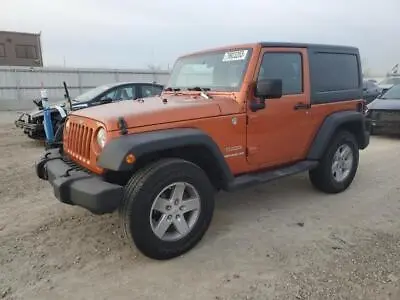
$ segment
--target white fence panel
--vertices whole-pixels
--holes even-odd
[[[86,91],[99,85],[108,83],[129,81],[144,82],[156,82],[162,84],[166,84],[169,77],[169,71],[131,70],[107,69],[84,69],[52,68],[6,67],[0,67],[0,110],[28,110],[34,108],[33,99],[39,97],[41,86],[47,89],[50,102],[56,102],[64,99],[64,94],[63,81],[67,83],[71,97],[74,97]]]
[[[35,88],[40,87],[43,82],[44,87],[45,86],[49,88],[54,88],[59,87],[62,83],[64,81],[73,86],[78,86],[78,79],[77,75],[73,73],[49,72],[39,72],[31,71],[33,72],[26,71],[24,72],[18,72],[18,76],[19,84],[21,88]]]
[[[86,72],[84,73],[80,73],[80,81],[81,85],[86,87],[89,86],[97,86],[99,85],[108,83],[118,81],[116,78],[115,73],[92,73]]]

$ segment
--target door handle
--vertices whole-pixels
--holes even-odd
[[[310,109],[311,107],[311,105],[307,103],[304,103],[300,102],[298,103],[294,106],[294,110],[305,109]]]

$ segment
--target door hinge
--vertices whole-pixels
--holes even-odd
[[[249,123],[249,117],[250,116],[246,115],[246,125],[250,124]]]
[[[249,150],[247,146],[245,149],[245,156],[248,156],[249,152]]]

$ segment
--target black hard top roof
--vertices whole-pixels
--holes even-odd
[[[336,49],[358,51],[358,48],[353,46],[337,45],[328,44],[306,43],[283,42],[282,42],[260,42],[263,48],[264,47],[280,47],[295,48],[299,48],[328,49],[326,48],[332,49]]]
[[[239,44],[232,44],[219,47],[211,48],[193,52],[180,56],[181,57],[186,57],[216,51],[223,51],[227,49],[242,48],[248,48],[256,46],[266,47],[295,48],[305,48],[317,52],[321,51],[322,52],[326,51],[329,52],[335,51],[343,53],[348,53],[359,54],[359,50],[357,47],[351,46],[338,45],[305,43],[285,42],[281,42],[277,41],[273,42],[272,41],[268,42],[264,42],[260,41],[262,42],[258,42]]]

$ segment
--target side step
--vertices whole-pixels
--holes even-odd
[[[228,191],[233,191],[249,187],[255,185],[265,183],[280,178],[310,170],[318,166],[318,161],[302,161],[292,165],[277,169],[254,173],[242,175],[235,178],[233,182],[230,183],[228,187]]]

